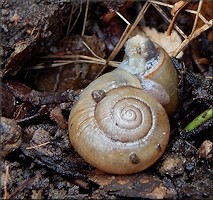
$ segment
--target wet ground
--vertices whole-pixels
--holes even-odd
[[[1,23],[2,39],[2,69],[1,73],[2,81],[0,90],[2,98],[1,137],[1,197],[8,199],[23,199],[27,198],[44,199],[51,198],[70,199],[157,199],[212,199],[212,169],[213,159],[212,126],[213,122],[212,117],[191,131],[187,132],[183,129],[196,117],[204,111],[212,107],[213,94],[212,89],[212,39],[210,35],[212,30],[204,32],[185,49],[182,59],[174,62],[185,63],[176,66],[180,76],[179,93],[179,105],[175,114],[170,118],[171,128],[171,137],[166,152],[154,165],[142,172],[131,175],[113,175],[105,173],[90,166],[75,152],[70,143],[68,136],[67,124],[69,113],[73,105],[78,99],[80,90],[87,86],[102,70],[103,66],[94,62],[89,64],[64,61],[66,56],[77,55],[92,56],[91,52],[84,46],[83,41],[101,58],[109,56],[124,31],[124,24],[116,17],[108,23],[105,15],[109,9],[118,9],[123,6],[128,11],[125,16],[132,20],[128,13],[132,13],[132,18],[143,3],[138,2],[124,5],[124,1],[118,1],[117,4],[92,3],[90,9],[97,12],[89,12],[84,36],[81,36],[84,16],[84,9],[80,14],[81,6],[78,1],[69,2],[61,1],[6,1],[2,2],[2,19]],[[140,22],[152,27],[158,27],[159,31],[165,30],[168,25],[157,16],[150,14],[154,11],[150,9],[145,16],[145,21]],[[189,16],[181,15],[178,22],[185,31],[192,25]],[[120,61],[123,55],[123,49],[115,58]],[[104,71],[109,71],[113,69],[109,67]],[[72,28],[76,21],[77,25]]]

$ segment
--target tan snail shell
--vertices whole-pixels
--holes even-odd
[[[129,174],[138,172],[144,170],[158,160],[164,152],[168,142],[170,133],[170,129],[169,120],[166,112],[162,105],[155,99],[156,94],[150,94],[146,91],[143,91],[144,84],[149,84],[148,88],[152,86],[160,88],[167,94],[171,87],[161,88],[161,79],[157,83],[154,75],[150,74],[150,80],[145,78],[146,73],[130,73],[122,69],[117,69],[109,73],[103,75],[94,81],[88,86],[84,90],[81,94],[80,98],[71,111],[69,119],[69,136],[72,144],[76,150],[84,160],[93,166],[109,173],[118,174]],[[125,68],[126,63],[130,64],[132,58],[127,56],[127,60],[118,68]],[[170,65],[168,72],[173,71],[169,69],[174,65]],[[173,99],[169,96],[166,101]],[[164,70],[160,70],[160,73],[164,72]]]
[[[178,101],[177,87],[179,81],[176,69],[174,67],[171,59],[165,50],[157,44],[152,42],[147,38],[140,35],[137,35],[130,39],[126,42],[125,51],[127,58],[120,64],[119,68],[127,71],[137,76],[141,82],[143,89],[155,97],[164,107],[169,114],[173,113],[176,109]]]

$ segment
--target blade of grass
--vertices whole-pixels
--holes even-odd
[[[213,114],[213,109],[211,108],[207,110],[206,110],[199,115],[191,122],[183,129],[187,132],[191,131],[199,126],[208,120],[212,118]]]

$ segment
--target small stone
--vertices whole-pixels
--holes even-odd
[[[199,152],[199,156],[202,158],[207,159],[207,160],[212,158],[212,153],[213,143],[209,140],[205,140],[201,145],[198,151]]]
[[[195,163],[190,162],[186,162],[185,165],[185,169],[189,172],[193,171],[194,167],[195,167],[194,164]]]
[[[9,9],[2,9],[1,14],[2,12],[2,16],[5,16],[9,14]]]
[[[164,175],[169,175],[170,177],[174,177],[174,176],[183,174],[184,170],[183,163],[181,159],[182,158],[180,158],[176,156],[172,157],[174,156],[168,156],[164,161],[162,164],[162,165],[159,170],[160,174],[166,176]]]
[[[22,139],[22,130],[15,120],[3,117],[1,117],[0,129],[1,131],[0,140],[1,150],[0,157],[5,157],[10,153],[16,149],[21,145]]]

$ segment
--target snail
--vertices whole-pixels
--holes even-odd
[[[114,174],[130,174],[142,171],[152,165],[161,157],[165,150],[169,140],[170,132],[170,128],[168,114],[173,114],[178,102],[177,92],[178,80],[178,76],[170,58],[166,52],[158,45],[152,42],[147,38],[141,35],[137,35],[127,40],[125,47],[125,55],[124,59],[118,67],[114,70],[101,76],[89,84],[80,95],[79,99],[72,109],[70,113],[68,125],[69,129],[69,137],[72,145],[83,159],[90,164],[95,167],[106,172]]]

